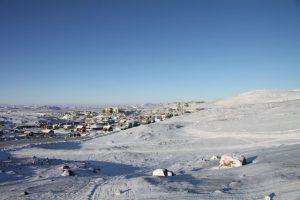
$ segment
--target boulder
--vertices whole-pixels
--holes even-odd
[[[269,195],[265,196],[264,200],[265,199],[266,200],[272,200],[270,196]]]
[[[64,171],[65,170],[70,169],[71,168],[67,165],[64,165],[59,168]]]
[[[209,159],[212,160],[218,160],[222,157],[214,155]]]
[[[266,195],[264,199],[267,200],[273,200],[276,195],[274,194],[276,193],[271,193],[270,195]]]
[[[61,175],[62,176],[74,176],[74,172],[72,170],[66,169],[66,171],[65,169]]]
[[[175,176],[175,175],[172,171],[168,171],[167,174],[167,176]]]
[[[116,196],[120,196],[123,192],[120,190],[116,190],[115,193]]]
[[[167,176],[167,170],[165,169],[157,169],[153,171],[152,175],[155,176]]]
[[[170,176],[174,176],[175,174],[173,172],[166,169],[157,169],[153,171],[152,175],[155,176],[163,177]]]
[[[243,155],[233,154],[228,154],[221,156],[220,163],[219,167],[222,168],[230,168],[239,167],[246,164],[246,160],[244,156]]]

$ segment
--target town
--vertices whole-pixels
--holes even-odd
[[[108,107],[100,109],[93,109],[89,110],[85,109],[64,110],[59,107],[41,107],[27,106],[23,107],[11,106],[2,106],[0,111],[0,141],[6,141],[21,140],[25,139],[30,140],[48,138],[66,139],[71,138],[85,138],[99,136],[114,132],[152,123],[163,121],[167,119],[201,110],[198,105],[205,102],[201,101],[195,102],[180,102],[161,105],[155,105],[151,107],[143,106]]]

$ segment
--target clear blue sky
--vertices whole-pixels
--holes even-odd
[[[134,103],[203,99],[234,95],[251,89],[287,89],[300,88],[300,0],[294,0],[201,0],[138,0],[134,1],[114,0],[99,1],[53,0],[0,0],[0,67],[1,71],[0,86],[0,103],[17,104],[75,104]]]

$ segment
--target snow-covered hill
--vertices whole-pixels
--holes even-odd
[[[217,101],[216,104],[219,105],[226,105],[249,104],[265,103],[276,102],[287,101],[292,100],[296,100],[300,99],[300,90],[296,88],[296,90],[283,91],[277,90],[256,90],[248,92],[243,93],[235,97],[232,97]]]
[[[0,158],[1,162],[0,185],[1,199],[130,199],[263,199],[267,194],[273,199],[299,199],[300,177],[300,90],[288,91],[267,91],[263,90],[245,93],[236,97],[215,102],[199,104],[203,110],[195,113],[170,119],[166,121],[125,130],[117,133],[85,141],[32,145],[24,147],[14,147],[1,151]],[[248,164],[238,168],[226,169],[218,169],[218,160],[210,160],[211,156],[235,152],[245,155]],[[170,177],[152,177],[152,171],[157,168],[166,168],[175,172],[176,176]],[[61,165],[68,165],[74,172],[76,176],[65,177],[61,175]],[[24,190],[29,194],[23,195]]]

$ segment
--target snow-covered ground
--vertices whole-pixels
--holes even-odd
[[[42,144],[14,147],[0,151],[0,199],[181,199],[264,199],[267,194],[272,199],[300,199],[300,90],[286,91],[274,91],[260,90],[246,93],[239,96],[197,105],[204,110],[191,114],[173,118],[162,122],[141,126],[85,141],[72,141],[48,144]],[[209,160],[213,155],[217,156],[234,152],[244,155],[248,164],[241,167],[228,169],[219,169],[219,160]],[[172,177],[152,177],[152,171],[158,168],[166,168],[173,171],[177,175]],[[68,165],[76,176],[61,176],[62,170],[59,168],[63,165]],[[25,190],[28,194],[24,195]]]

